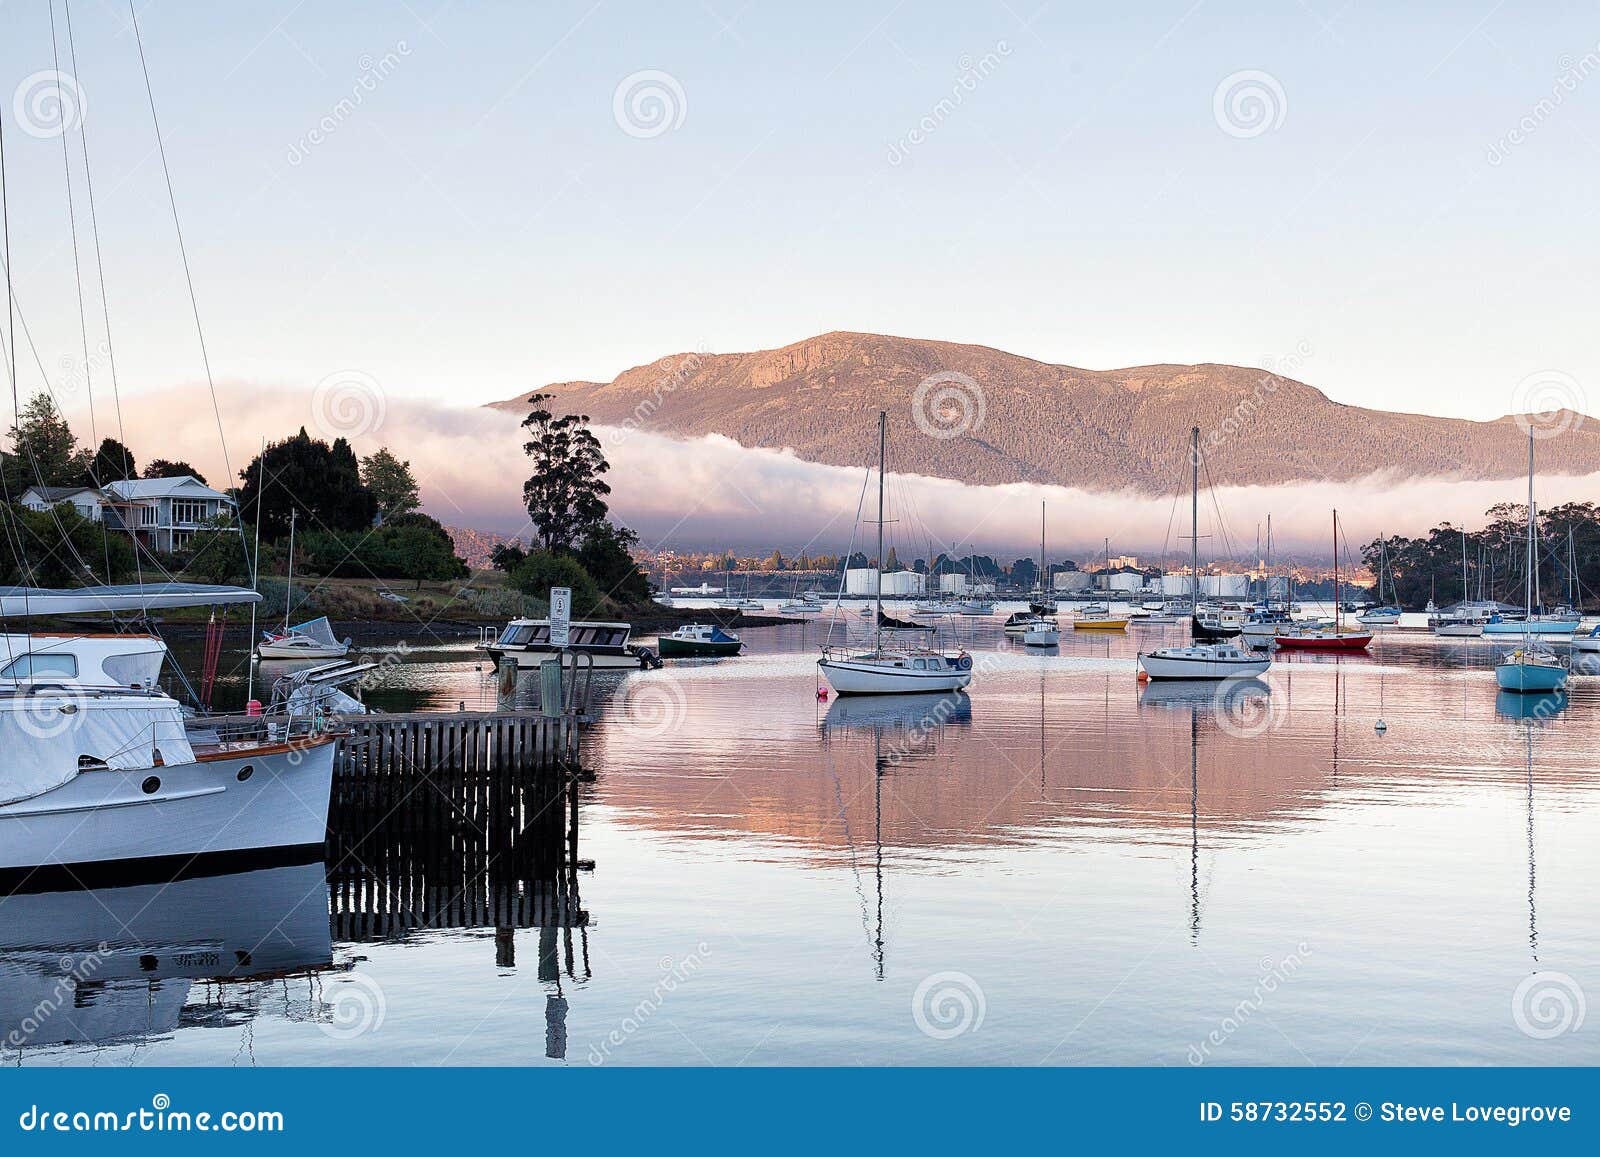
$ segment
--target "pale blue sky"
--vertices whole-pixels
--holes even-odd
[[[1600,349],[1592,338],[1600,141],[1600,14],[1589,4],[1227,3],[758,3],[198,4],[157,1],[139,12],[218,381],[308,387],[330,372],[356,366],[392,393],[478,403],[566,377],[605,377],[673,350],[771,347],[836,328],[972,341],[1079,366],[1295,358],[1295,374],[1346,402],[1485,418],[1507,412],[1518,380],[1551,367],[1572,375],[1600,406]],[[75,0],[72,10],[120,366],[127,391],[194,381],[200,372],[125,6]],[[15,87],[51,62],[46,0],[0,3],[0,57],[19,297],[51,368],[78,350],[59,140],[16,132]],[[644,69],[665,72],[682,91],[681,122],[654,136],[629,135],[613,115],[618,84]],[[1213,104],[1224,77],[1258,70],[1281,119],[1254,137],[1224,131]],[[932,129],[894,164],[889,154],[926,117]],[[1490,160],[1523,118],[1527,138]],[[987,75],[959,89],[964,60]]]

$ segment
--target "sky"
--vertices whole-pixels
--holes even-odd
[[[737,0],[680,3],[152,3],[137,11],[210,362],[234,456],[247,457],[261,431],[233,428],[248,396],[343,391],[369,410],[416,401],[457,409],[571,378],[602,379],[674,351],[766,349],[839,328],[985,344],[1090,369],[1161,362],[1281,363],[1341,403],[1487,419],[1513,410],[1519,381],[1556,371],[1581,409],[1600,382],[1589,287],[1600,252],[1594,185],[1600,170],[1600,19],[1589,4],[1155,3],[1122,6],[1033,2],[742,4]],[[79,406],[84,354],[108,406],[79,133],[87,134],[120,396],[129,407],[211,402],[126,5],[73,0],[70,56],[62,0],[0,2],[0,81],[16,297],[51,385]],[[65,71],[75,219],[68,216],[53,68]],[[71,236],[89,289],[87,341],[79,328]],[[32,393],[41,375],[25,345],[20,389]]]

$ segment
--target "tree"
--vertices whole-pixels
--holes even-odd
[[[19,583],[49,587],[81,586],[86,582],[118,582],[134,571],[134,551],[126,534],[107,530],[103,524],[83,518],[72,505],[64,502],[51,511],[33,511],[13,503],[3,516],[18,536],[20,549],[0,552],[0,583]]]
[[[407,461],[398,460],[386,447],[381,447],[371,455],[360,460],[360,476],[363,483],[372,494],[380,517],[386,521],[420,509],[419,487]]]
[[[400,514],[385,522],[374,536],[390,567],[405,576],[414,579],[419,590],[423,581],[442,581],[467,577],[469,570],[465,562],[456,555],[453,539],[438,521],[424,514],[413,512]]]
[[[142,477],[148,479],[192,477],[203,484],[208,484],[205,476],[187,462],[180,460],[169,460],[158,458],[148,463],[144,469]]]
[[[528,554],[511,575],[512,582],[520,590],[539,599],[548,599],[551,586],[564,586],[572,589],[574,610],[580,615],[595,614],[601,610],[602,596],[594,580],[574,557],[546,551],[535,551]]]
[[[10,433],[15,461],[8,461],[7,485],[12,496],[17,498],[28,485],[60,486],[81,484],[87,460],[77,446],[75,436],[48,393],[40,392],[31,398]]]
[[[517,541],[497,544],[490,553],[490,562],[492,567],[503,572],[510,573],[526,558],[526,552]]]
[[[575,558],[606,595],[625,605],[640,605],[650,602],[651,593],[648,579],[641,571],[631,552],[639,539],[632,530],[604,521],[586,531]]]
[[[105,486],[113,482],[139,478],[131,451],[115,438],[107,437],[102,440],[96,453],[88,462],[82,481],[85,485]]]
[[[603,522],[609,510],[605,498],[612,490],[601,476],[610,469],[598,441],[588,427],[589,417],[573,413],[557,418],[544,405],[553,395],[535,392],[528,400],[534,408],[521,425],[529,434],[523,450],[534,461],[534,473],[524,484],[524,500],[545,551],[570,550],[587,529]]]
[[[355,456],[347,441],[341,437],[332,444],[310,438],[303,426],[295,436],[270,445],[239,473],[244,484],[239,497],[241,516],[246,523],[259,522],[263,539],[274,542],[288,534],[291,508],[302,511],[302,525],[337,532],[370,528],[377,508],[371,492],[363,485]]]
[[[210,525],[196,532],[187,543],[185,551],[187,559],[182,571],[186,578],[216,584],[236,582],[247,583],[250,577],[250,566],[240,528],[222,518]]]

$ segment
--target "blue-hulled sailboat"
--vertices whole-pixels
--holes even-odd
[[[1537,641],[1531,624],[1526,623],[1522,644],[1496,665],[1496,680],[1501,690],[1523,693],[1546,693],[1564,689],[1569,675],[1569,664],[1542,643]],[[1525,594],[1529,612],[1537,605],[1536,594],[1535,513],[1533,485],[1534,475],[1534,434],[1530,426],[1528,450],[1528,484]]]

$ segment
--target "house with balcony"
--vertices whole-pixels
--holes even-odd
[[[236,513],[236,502],[228,495],[211,488],[191,475],[172,478],[136,479],[112,482],[105,487],[112,499],[112,505],[135,507],[129,514],[138,521],[123,528],[136,532],[140,540],[156,551],[171,552],[184,550],[195,533],[223,519],[232,521]]]
[[[68,502],[84,518],[104,524],[109,529],[132,533],[150,550],[165,552],[183,551],[194,534],[222,518],[232,520],[237,506],[231,497],[209,487],[190,475],[176,478],[140,479],[113,482],[101,488],[89,486],[30,486],[18,500],[30,510],[44,511]]]

